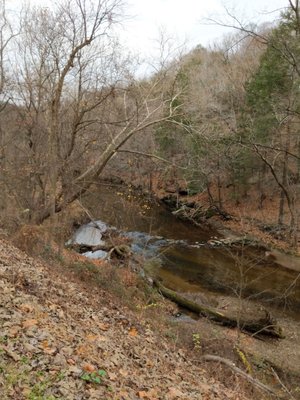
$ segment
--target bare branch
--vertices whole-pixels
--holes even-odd
[[[270,394],[278,398],[282,398],[282,396],[281,396],[270,387],[264,384],[242,370],[235,365],[231,360],[225,359],[225,358],[213,355],[205,355],[201,358],[205,361],[219,362],[225,365],[231,369],[236,373],[240,375],[252,384],[261,390]]]
[[[118,153],[127,153],[151,158],[156,159],[164,163],[170,164],[170,165],[174,166],[179,169],[186,170],[189,168],[187,167],[183,167],[178,165],[171,161],[164,158],[158,156],[154,154],[137,151],[130,150],[124,149],[120,149],[119,148]]]

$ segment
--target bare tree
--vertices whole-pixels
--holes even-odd
[[[2,0],[0,2],[0,111],[1,115],[0,124],[0,199],[1,209],[8,211],[9,199],[7,196],[8,182],[7,175],[9,164],[6,155],[7,148],[11,140],[6,130],[7,115],[10,111],[7,106],[11,97],[10,94],[11,77],[9,73],[9,55],[10,45],[15,37],[18,35],[18,29],[15,23],[14,27],[11,21],[13,17],[7,12],[6,1]]]
[[[247,146],[257,155],[260,162],[271,175],[281,192],[278,211],[278,223],[282,224],[284,219],[285,202],[290,215],[290,232],[293,245],[297,245],[298,216],[296,207],[299,189],[297,185],[299,181],[299,156],[296,152],[300,150],[299,137],[296,132],[299,121],[299,94],[300,62],[298,45],[300,28],[299,21],[299,0],[289,0],[287,6],[282,11],[280,19],[271,27],[263,29],[250,23],[245,23],[236,17],[230,10],[226,9],[228,19],[227,22],[210,19],[209,23],[214,23],[233,28],[241,32],[243,40],[254,39],[263,46],[265,50],[257,67],[257,72],[248,80],[248,89],[253,90],[250,94],[252,105],[255,110],[248,119],[248,137],[241,134],[241,146]],[[265,115],[264,123],[258,128],[258,124],[264,120],[260,114]],[[267,122],[267,118],[272,119],[274,124]]]
[[[164,92],[164,73],[160,73],[149,79],[136,79],[131,71],[131,60],[123,55],[113,28],[121,20],[123,5],[122,0],[98,0],[93,2],[84,0],[67,0],[50,8],[28,7],[23,10],[21,17],[22,32],[14,43],[15,54],[11,61],[14,71],[14,85],[11,91],[11,95],[15,103],[14,109],[15,121],[11,121],[10,136],[13,140],[7,155],[9,163],[11,195],[23,210],[28,210],[29,219],[37,223],[60,211],[85,192],[127,141],[137,134],[145,134],[149,128],[162,120],[168,120],[178,109],[172,105],[175,95],[166,96]],[[166,114],[166,103],[169,110]]]

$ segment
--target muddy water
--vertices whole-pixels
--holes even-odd
[[[234,250],[226,248],[209,248],[205,247],[197,249],[184,246],[176,246],[165,250],[163,257],[163,267],[161,271],[161,275],[165,282],[168,282],[169,287],[176,289],[179,281],[178,277],[185,283],[185,291],[197,291],[197,287],[206,292],[208,291],[222,293],[256,300],[260,300],[267,304],[280,306],[295,312],[300,311],[300,282],[299,273],[284,267],[278,264],[266,264],[262,257],[254,257],[245,248],[245,254],[241,255],[237,255]],[[174,286],[172,276],[176,275],[176,283]]]
[[[150,199],[143,198],[133,194],[130,188],[126,190],[119,186],[103,186],[83,199],[84,205],[88,206],[91,211],[93,218],[102,220],[122,230],[143,232],[153,236],[157,235],[172,239],[181,240],[187,240],[193,242],[205,242],[213,236],[217,236],[217,232],[210,231],[192,226],[179,220],[162,206]]]
[[[87,196],[82,202],[92,211],[93,219],[99,219],[122,230],[138,232],[153,236],[161,236],[165,238],[183,241],[168,245],[164,244],[156,249],[161,259],[161,266],[157,269],[157,273],[163,281],[165,285],[177,291],[190,292],[222,293],[235,296],[237,295],[266,302],[270,306],[279,305],[296,318],[300,313],[300,263],[298,258],[276,252],[276,262],[266,262],[264,254],[247,248],[240,250],[223,247],[211,247],[206,241],[218,236],[217,232],[203,228],[193,226],[176,218],[162,206],[144,198],[138,198],[130,189],[125,191],[122,187],[102,186],[102,188]]]

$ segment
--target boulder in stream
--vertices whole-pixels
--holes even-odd
[[[106,224],[101,221],[94,221],[82,226],[75,232],[70,240],[66,244],[70,246],[75,245],[90,247],[101,245],[103,245],[106,243],[102,239],[103,234],[107,232],[108,228]]]

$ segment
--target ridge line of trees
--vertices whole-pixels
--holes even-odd
[[[229,25],[236,28],[236,33],[226,37],[221,45],[208,49],[198,46],[192,51],[168,63],[165,57],[160,69],[145,79],[134,76],[135,62],[129,54],[125,56],[113,29],[122,20],[125,4],[120,0],[63,0],[48,8],[24,7],[17,22],[11,23],[5,0],[0,0],[0,125],[1,215],[16,215],[17,220],[38,223],[55,214],[86,192],[95,179],[105,172],[129,175],[132,168],[135,175],[173,174],[175,166],[179,167],[175,175],[186,182],[190,193],[208,192],[210,200],[221,209],[226,206],[226,197],[231,196],[239,203],[254,187],[259,194],[257,207],[262,209],[267,193],[278,192],[278,225],[289,225],[289,235],[294,248],[298,244],[300,167],[300,95],[299,0],[288,0],[287,5],[277,25],[257,27],[244,25],[232,14]],[[147,160],[141,161],[140,154],[147,154]],[[162,160],[169,160],[169,165],[166,170]]]

